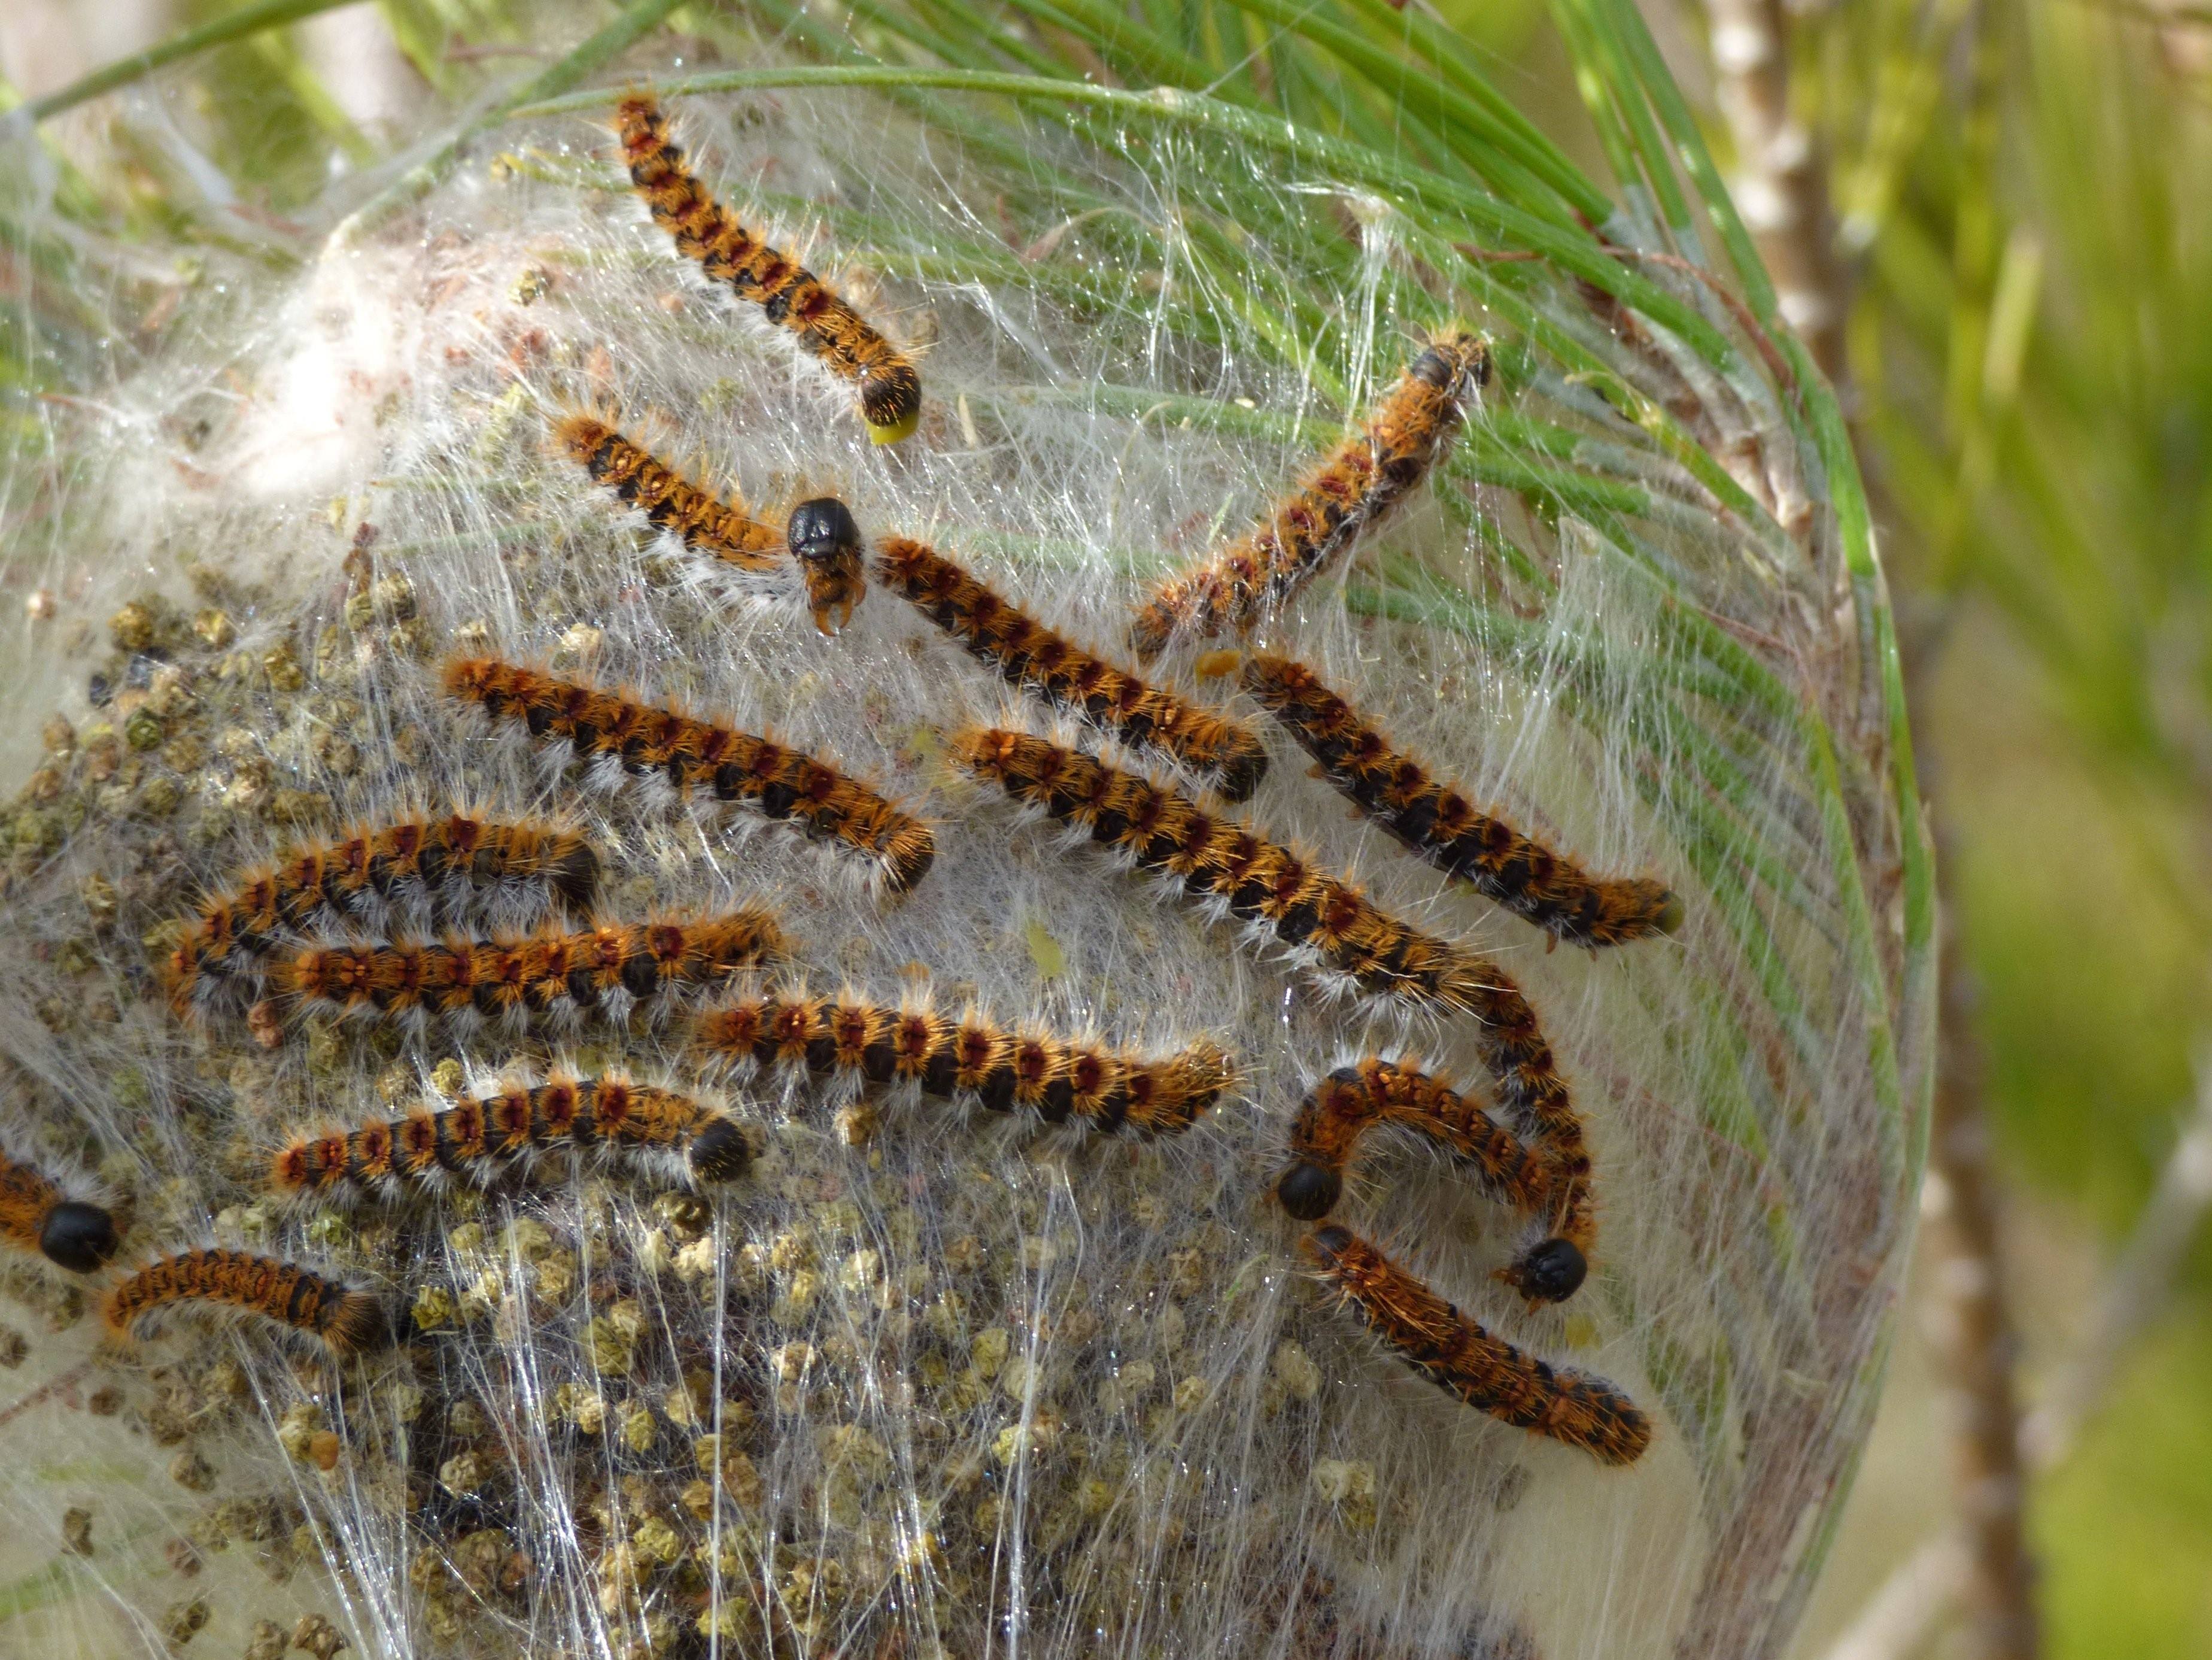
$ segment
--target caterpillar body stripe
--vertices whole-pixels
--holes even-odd
[[[598,483],[642,513],[654,526],[678,538],[687,548],[712,556],[745,573],[765,576],[781,575],[787,569],[784,536],[771,526],[750,518],[592,414],[579,412],[568,416],[556,426],[556,441]]]
[[[705,1012],[696,1019],[693,1041],[699,1049],[741,1067],[781,1067],[880,1086],[904,1085],[945,1099],[972,1099],[991,1110],[1031,1110],[1047,1124],[1077,1119],[1105,1134],[1127,1128],[1146,1137],[1181,1134],[1234,1081],[1234,1067],[1225,1052],[1202,1042],[1161,1060],[1146,1060],[1109,1050],[1097,1044],[1004,1028],[972,1012],[953,1019],[917,1002],[897,1007],[868,1003],[848,994],[830,998],[769,992]]]
[[[1647,879],[1597,878],[1495,818],[1479,812],[1461,793],[1431,776],[1416,759],[1398,750],[1302,664],[1282,657],[1255,654],[1245,660],[1243,684],[1314,758],[1322,775],[1373,821],[1420,858],[1563,941],[1595,947],[1675,931],[1684,919],[1681,901],[1662,884]]]
[[[398,909],[427,923],[440,911],[459,913],[485,896],[519,921],[528,920],[527,896],[544,892],[572,914],[588,912],[600,877],[598,856],[589,842],[572,830],[525,822],[495,821],[458,812],[441,818],[412,818],[358,829],[342,840],[301,848],[204,902],[186,933],[160,965],[178,1007],[185,1011],[218,994],[226,986],[250,991],[258,982],[261,958],[279,943],[343,922],[383,923]]]
[[[1014,799],[1112,850],[1133,866],[1170,879],[1185,897],[1279,941],[1317,977],[1368,994],[1470,1011],[1488,996],[1483,961],[1391,917],[1353,888],[1233,821],[1212,815],[1181,792],[1108,765],[1086,754],[1012,730],[969,730],[953,740],[953,757],[964,769],[997,783]]]
[[[154,1262],[112,1288],[102,1310],[108,1328],[119,1336],[133,1333],[143,1321],[172,1304],[204,1301],[240,1309],[314,1338],[341,1358],[383,1347],[394,1335],[381,1299],[368,1291],[349,1288],[294,1263],[236,1250],[202,1248]]]
[[[620,1024],[638,1006],[657,1015],[678,996],[709,994],[736,974],[786,956],[788,944],[773,914],[762,907],[745,907],[720,917],[630,925],[611,924],[571,932],[547,929],[521,937],[432,943],[377,941],[309,945],[281,954],[272,964],[271,985],[294,1006],[333,1015],[414,1023],[436,1018],[465,1031],[487,1020],[520,1029],[535,1020],[566,1025],[589,1013]]]
[[[1403,501],[1427,473],[1461,417],[1463,398],[1491,378],[1488,342],[1462,330],[1439,335],[1416,359],[1378,405],[1365,429],[1340,445],[1249,533],[1193,569],[1161,583],[1139,610],[1130,634],[1139,658],[1154,656],[1178,631],[1197,638],[1247,630],[1288,601],[1329,562]]]
[[[539,742],[566,743],[595,780],[611,785],[649,781],[675,798],[696,794],[737,806],[865,855],[892,892],[906,892],[922,879],[934,859],[934,837],[928,827],[824,762],[768,739],[493,659],[461,659],[447,664],[443,681],[447,693],[495,721],[518,722]]]
[[[864,423],[876,445],[895,444],[916,430],[921,411],[921,380],[912,362],[817,277],[749,230],[718,203],[692,173],[653,95],[638,93],[621,100],[616,125],[633,185],[659,225],[670,233],[679,252],[698,263],[708,277],[728,285],[740,298],[760,306],[769,322],[791,332],[804,349],[858,392]]]
[[[0,1240],[21,1250],[39,1252],[57,1266],[78,1274],[94,1272],[111,1260],[120,1243],[114,1217],[103,1206],[70,1198],[54,1180],[28,1161],[15,1158],[0,1147]]]
[[[758,1154],[752,1134],[731,1116],[682,1094],[612,1077],[563,1076],[533,1085],[515,1085],[395,1120],[373,1119],[350,1129],[295,1140],[274,1155],[271,1183],[283,1195],[321,1197],[356,1191],[392,1195],[440,1186],[453,1177],[481,1183],[542,1155],[567,1151],[603,1151],[672,1161],[697,1183],[721,1183],[743,1177]]]
[[[919,542],[896,537],[882,539],[876,557],[878,580],[1006,678],[1133,747],[1156,750],[1201,779],[1226,800],[1240,801],[1249,796],[1267,769],[1267,751],[1253,731],[1103,662],[1017,609],[952,561]]]
[[[1370,1127],[1389,1124],[1407,1128],[1441,1147],[1494,1195],[1545,1224],[1550,1231],[1497,1276],[1533,1301],[1561,1301],[1583,1284],[1595,1232],[1589,1161],[1578,1145],[1564,1151],[1540,1140],[1522,1141],[1493,1122],[1480,1107],[1416,1066],[1371,1056],[1332,1072],[1316,1082],[1303,1099],[1288,1140],[1292,1163],[1277,1183],[1278,1200],[1292,1217],[1309,1222],[1322,1219],[1341,1198],[1344,1175]]]
[[[1504,1422],[1577,1447],[1609,1466],[1632,1464],[1649,1448],[1653,1432],[1648,1419],[1623,1392],[1600,1377],[1550,1365],[1489,1333],[1371,1244],[1344,1228],[1331,1225],[1315,1229],[1302,1243],[1305,1254],[1364,1323],[1410,1366],[1462,1402]]]

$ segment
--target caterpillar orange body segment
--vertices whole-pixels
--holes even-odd
[[[476,707],[492,721],[519,723],[540,743],[565,743],[601,781],[619,783],[653,781],[678,797],[702,793],[867,857],[891,892],[904,893],[921,879],[934,859],[934,837],[928,827],[860,783],[811,755],[757,735],[494,659],[459,659],[447,664],[443,682],[449,696]]]
[[[511,903],[526,891],[546,893],[573,915],[589,909],[600,872],[596,851],[580,834],[562,826],[531,821],[497,821],[458,812],[441,818],[409,819],[365,827],[340,840],[303,848],[205,902],[183,937],[161,964],[177,1007],[187,1011],[225,989],[248,990],[258,984],[261,959],[281,941],[306,935],[333,924],[383,921],[392,905],[412,910],[422,919],[467,909],[467,902],[494,895]]]
[[[744,1067],[782,1067],[882,1086],[906,1085],[938,1098],[972,1099],[991,1110],[1030,1110],[1048,1124],[1078,1119],[1104,1133],[1127,1127],[1146,1137],[1182,1133],[1234,1081],[1230,1057],[1211,1044],[1199,1043],[1162,1060],[1144,1060],[1091,1044],[1005,1028],[972,1013],[953,1019],[919,1003],[900,1007],[867,1003],[848,995],[833,998],[772,993],[744,997],[696,1017],[694,1043],[707,1052]]]
[[[1420,858],[1563,941],[1590,946],[1612,946],[1675,930],[1684,918],[1681,901],[1662,884],[1647,879],[1597,878],[1496,818],[1479,812],[1459,791],[1433,778],[1416,759],[1391,746],[1386,739],[1304,666],[1289,659],[1257,653],[1245,660],[1243,684],[1314,758],[1324,776],[1370,818]]]
[[[653,526],[677,537],[686,546],[750,574],[772,575],[787,569],[785,538],[775,527],[750,518],[592,415],[577,412],[564,418],[555,429],[561,447],[596,481],[641,511]]]
[[[393,1333],[381,1299],[368,1291],[351,1289],[293,1263],[238,1250],[206,1249],[186,1251],[150,1264],[112,1289],[102,1309],[107,1327],[119,1336],[135,1331],[142,1321],[172,1305],[190,1302],[211,1303],[242,1310],[312,1337],[342,1358],[373,1350],[388,1343]]]
[[[588,1015],[620,1020],[636,1006],[657,1014],[675,997],[712,992],[736,974],[786,956],[788,943],[771,911],[749,907],[716,917],[602,926],[571,932],[548,929],[524,936],[432,943],[375,941],[303,946],[277,957],[270,978],[276,993],[293,1005],[339,1016],[397,1020],[437,1018],[467,1028],[486,1019],[519,1027],[537,1020],[569,1021]]]
[[[693,174],[653,96],[639,93],[622,100],[616,125],[633,185],[681,253],[697,262],[708,276],[760,307],[769,322],[790,332],[804,350],[857,391],[870,440],[879,445],[896,443],[917,429],[921,410],[921,380],[913,364],[820,280],[755,234],[720,205]]]
[[[1030,617],[935,550],[906,538],[885,538],[878,547],[878,578],[1001,676],[1133,748],[1154,750],[1188,769],[1228,801],[1249,798],[1266,770],[1267,752],[1251,730],[1104,662]]]
[[[1160,584],[1136,615],[1130,636],[1139,658],[1150,659],[1177,635],[1202,639],[1249,629],[1283,605],[1366,531],[1381,521],[1419,485],[1460,420],[1465,397],[1491,378],[1488,342],[1462,330],[1440,334],[1418,357],[1381,402],[1365,429],[1340,445],[1248,535],[1189,571]]]
[[[1342,976],[1363,994],[1468,1011],[1494,996],[1485,981],[1487,964],[1387,914],[1352,887],[1233,821],[1212,815],[1185,794],[1049,741],[1005,729],[973,729],[954,739],[952,758],[969,772],[999,784],[1009,795],[1114,852],[1133,867],[1174,880],[1186,897],[1265,930],[1322,974]]]
[[[1604,1379],[1569,1369],[1556,1369],[1490,1334],[1369,1243],[1343,1227],[1326,1225],[1306,1236],[1303,1248],[1321,1273],[1371,1330],[1407,1364],[1459,1400],[1503,1421],[1581,1449],[1607,1465],[1632,1464],[1650,1447],[1652,1432],[1648,1419],[1623,1393]]]
[[[556,1077],[536,1085],[516,1085],[395,1120],[371,1120],[354,1128],[295,1140],[274,1155],[271,1183],[281,1194],[320,1197],[350,1190],[398,1193],[435,1185],[451,1178],[483,1182],[541,1154],[567,1151],[671,1155],[698,1182],[723,1182],[743,1176],[759,1151],[750,1133],[728,1115],[684,1095],[616,1077]]]

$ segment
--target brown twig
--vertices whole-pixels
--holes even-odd
[[[1734,139],[1739,168],[1731,192],[1774,283],[1782,315],[1799,332],[1822,372],[1837,381],[1844,367],[1847,277],[1836,252],[1822,145],[1790,110],[1788,23],[1783,0],[1708,0],[1717,99]]]
[[[2106,1286],[2094,1300],[2100,1318],[2074,1346],[2075,1359],[2063,1367],[2045,1398],[2019,1426],[2019,1457],[2031,1475],[2051,1468],[2064,1457],[2081,1428],[2096,1415],[2115,1377],[2114,1358],[2129,1351],[2165,1305],[2185,1259],[2212,1206],[2212,1053],[2200,1060],[2196,1108]],[[1864,1604],[1851,1625],[1827,1651],[1824,1660],[1903,1660],[1922,1648],[1966,1587],[1968,1561],[1965,1531],[1955,1527],[1923,1541]]]
[[[2022,1533],[2026,1487],[2013,1377],[2016,1343],[2008,1311],[2001,1249],[1996,1179],[1991,1168],[1991,1135],[1983,1102],[1981,1057],[1973,1030],[1970,982],[1950,929],[1941,969],[1941,1041],[1929,1166],[1942,1198],[1934,1225],[1935,1348],[1954,1401],[1954,1462],[1968,1550],[1962,1595],[1968,1611],[1967,1651],[1980,1660],[2033,1660],[2039,1649],[2033,1565]]]

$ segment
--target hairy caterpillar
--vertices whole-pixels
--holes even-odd
[[[453,1176],[482,1182],[542,1153],[570,1150],[666,1155],[698,1183],[729,1182],[744,1174],[758,1152],[750,1132],[726,1114],[675,1092],[613,1077],[556,1077],[535,1085],[518,1085],[391,1121],[372,1119],[352,1129],[293,1140],[273,1157],[270,1179],[280,1194],[321,1196],[348,1189],[393,1193],[435,1185]]]
[[[315,1338],[341,1358],[381,1347],[393,1335],[381,1300],[371,1292],[347,1287],[297,1265],[238,1250],[203,1248],[166,1257],[140,1270],[110,1291],[102,1310],[107,1327],[118,1335],[127,1335],[163,1308],[181,1302],[211,1302],[241,1309]]]
[[[1129,866],[1172,879],[1183,895],[1290,947],[1293,961],[1327,988],[1470,1013],[1479,1021],[1477,1042],[1505,1107],[1569,1166],[1584,1159],[1581,1122],[1534,1010],[1516,984],[1487,959],[1421,932],[1385,912],[1349,885],[1309,866],[1290,850],[1205,811],[1182,794],[1043,739],[1003,729],[970,729],[953,740],[955,763],[995,782],[1018,800],[1111,849]]]
[[[111,1260],[120,1243],[113,1215],[99,1205],[69,1198],[57,1183],[31,1164],[11,1158],[0,1147],[0,1239],[24,1251],[37,1251],[60,1268],[79,1274],[94,1272]]]
[[[276,958],[270,983],[290,1003],[330,1014],[411,1021],[435,1016],[464,1029],[486,1018],[519,1026],[535,1018],[564,1025],[592,1012],[618,1024],[638,1005],[657,1009],[665,995],[711,991],[740,970],[785,956],[787,942],[771,912],[748,906],[725,915],[702,920],[605,925],[572,933],[547,929],[527,936],[479,941],[348,943],[303,946]]]
[[[1462,415],[1462,399],[1470,387],[1488,384],[1492,361],[1486,341],[1457,329],[1439,336],[1419,355],[1380,404],[1364,430],[1346,441],[1243,539],[1208,558],[1196,569],[1160,584],[1139,611],[1130,635],[1139,658],[1154,656],[1180,630],[1197,638],[1248,629],[1293,596],[1332,559],[1396,507],[1424,477]]]
[[[621,100],[616,125],[632,182],[658,223],[672,235],[678,252],[697,262],[709,277],[726,284],[743,299],[759,305],[769,322],[790,331],[804,349],[859,392],[863,422],[873,443],[895,444],[916,430],[921,411],[921,380],[913,364],[817,278],[748,230],[714,199],[691,172],[653,96],[638,93]]]
[[[1652,1430],[1643,1413],[1608,1381],[1571,1370],[1556,1370],[1492,1335],[1364,1240],[1338,1225],[1316,1228],[1302,1243],[1306,1254],[1370,1329],[1413,1368],[1455,1397],[1505,1422],[1580,1448],[1608,1465],[1634,1463],[1650,1445]]]
[[[641,511],[653,526],[678,538],[686,546],[750,575],[769,577],[785,570],[784,537],[770,526],[746,515],[592,415],[580,412],[568,416],[556,426],[556,441],[594,480]]]
[[[696,790],[850,848],[872,860],[890,891],[903,893],[921,880],[935,856],[931,830],[873,792],[811,756],[755,735],[493,659],[461,659],[447,664],[443,680],[448,695],[480,708],[490,720],[520,721],[533,739],[568,744],[596,781],[609,785],[649,780],[678,797]]]
[[[1003,728],[963,732],[951,747],[956,763],[1000,785],[1013,798],[1103,844],[1135,867],[1174,879],[1186,896],[1273,936],[1292,951],[1296,960],[1327,983],[1422,1004],[1473,1011],[1487,994],[1483,961],[1391,917],[1348,885],[1310,866],[1290,851],[1204,809],[1184,794],[1046,740]]]
[[[1030,1107],[1048,1124],[1079,1118],[1103,1133],[1129,1127],[1145,1136],[1180,1134],[1213,1103],[1235,1078],[1230,1057],[1211,1044],[1198,1043],[1162,1061],[1144,1061],[1083,1043],[1012,1031],[971,1012],[954,1020],[916,1002],[896,1008],[854,1000],[773,993],[749,997],[698,1016],[693,1035],[699,1048],[744,1066],[780,1066],[839,1076],[880,1086],[904,1083],[941,1098],[972,1098],[993,1111]]]
[[[1256,654],[1245,660],[1243,678],[1247,689],[1315,759],[1322,775],[1373,820],[1414,854],[1559,939],[1591,947],[1613,945],[1679,928],[1684,915],[1680,899],[1656,880],[1596,878],[1495,818],[1480,813],[1459,792],[1432,778],[1416,759],[1391,747],[1384,737],[1302,664],[1281,657]]]
[[[1344,1173],[1369,1126],[1392,1123],[1413,1130],[1444,1149],[1495,1195],[1529,1215],[1543,1219],[1553,1231],[1497,1276],[1533,1301],[1560,1301],[1572,1295],[1583,1284],[1595,1231],[1587,1158],[1578,1143],[1564,1151],[1540,1140],[1524,1143],[1495,1123],[1481,1109],[1417,1067],[1372,1056],[1330,1073],[1308,1091],[1288,1138],[1293,1163],[1277,1184],[1278,1200],[1294,1219],[1316,1222],[1328,1214],[1341,1197]]]
[[[204,1000],[227,981],[255,981],[261,957],[279,941],[337,921],[382,922],[393,905],[412,909],[424,921],[436,909],[458,910],[462,895],[488,891],[511,903],[529,889],[544,889],[574,915],[588,911],[600,876],[597,854],[588,842],[572,830],[528,822],[501,822],[456,812],[441,818],[410,819],[358,830],[341,841],[306,848],[206,901],[186,933],[162,961],[163,975],[180,1010]]]
[[[1002,676],[1133,747],[1155,749],[1201,778],[1225,800],[1239,802],[1249,796],[1267,769],[1266,751],[1252,731],[1111,666],[1024,614],[954,562],[924,544],[904,538],[885,538],[878,550],[878,578]]]

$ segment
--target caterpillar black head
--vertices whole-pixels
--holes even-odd
[[[805,575],[809,605],[818,629],[826,635],[842,630],[864,593],[860,532],[848,506],[835,497],[818,497],[800,503],[790,514],[786,532],[789,549]]]
[[[799,503],[790,514],[786,534],[793,556],[808,564],[826,564],[856,555],[862,542],[859,527],[847,504],[834,497],[818,497]]]
[[[81,1274],[94,1272],[106,1264],[115,1254],[120,1240],[113,1219],[106,1210],[97,1206],[74,1201],[57,1204],[46,1215],[39,1234],[39,1249],[50,1261],[67,1270]]]

